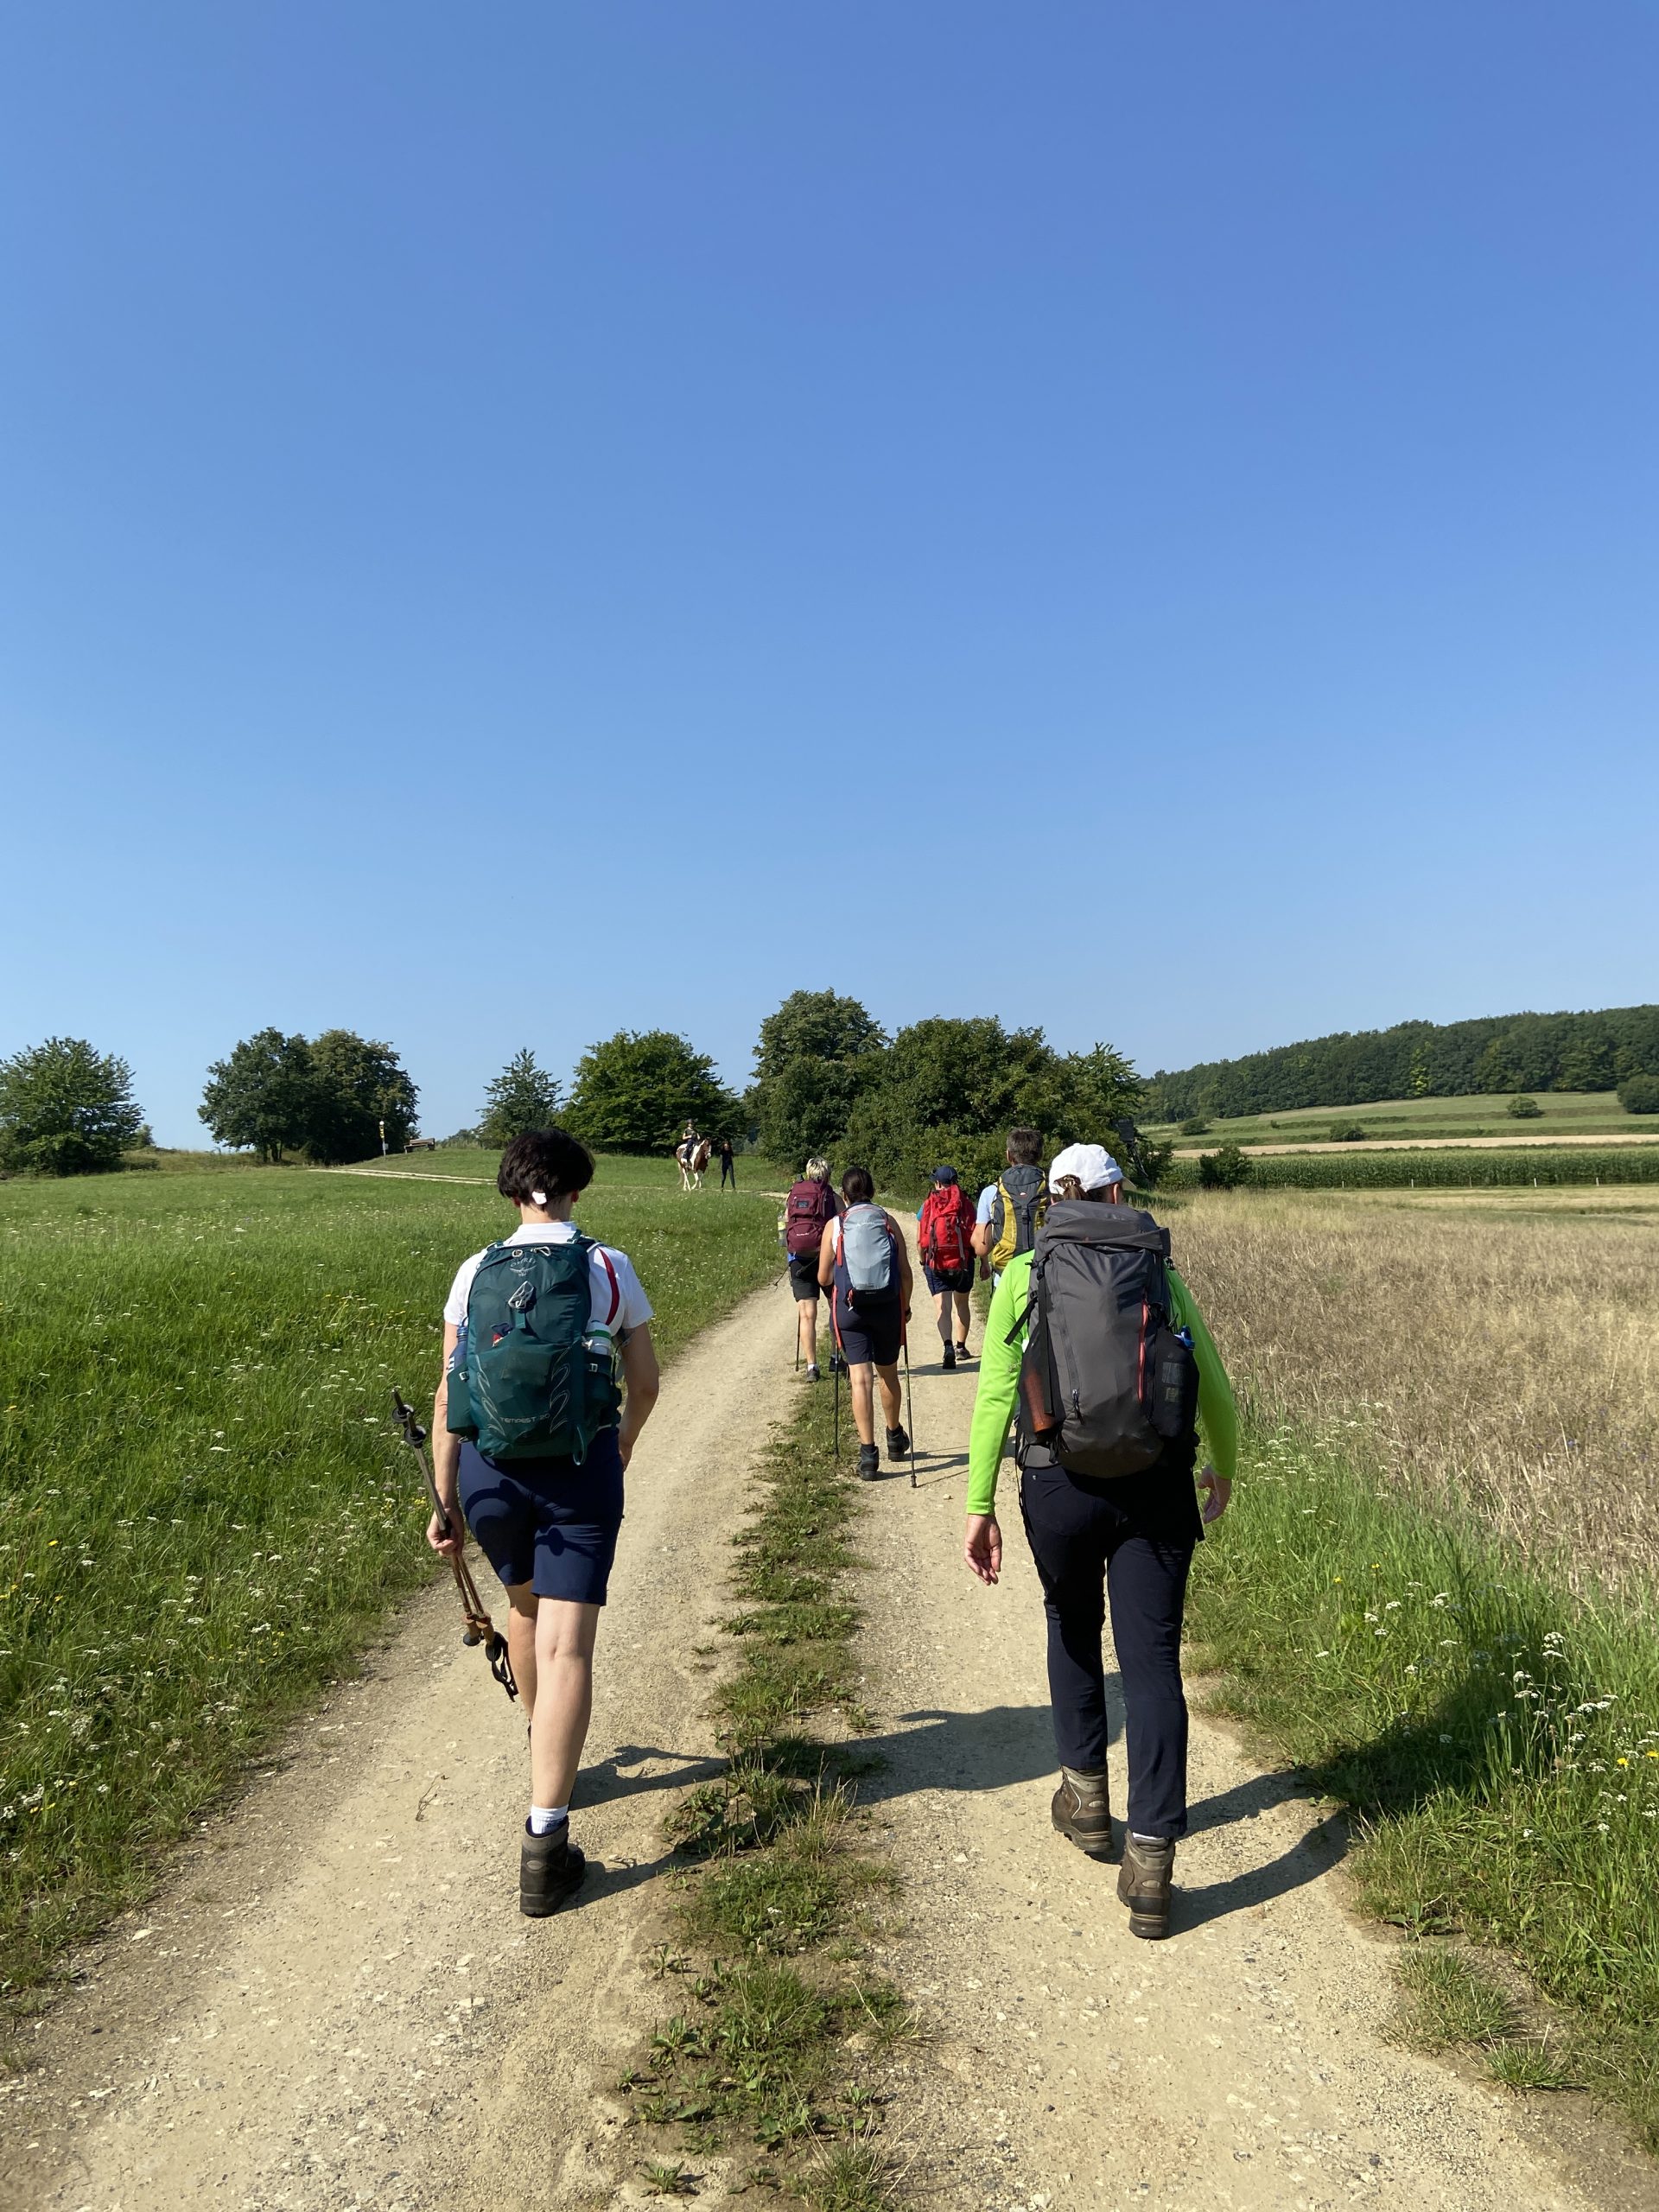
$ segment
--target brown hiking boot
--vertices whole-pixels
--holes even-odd
[[[1113,1838],[1106,1770],[1087,1773],[1062,1767],[1062,1781],[1052,1799],[1052,1813],[1054,1827],[1093,1858],[1104,1859],[1111,1854]]]
[[[1147,1840],[1127,1834],[1117,1885],[1117,1896],[1130,1910],[1129,1932],[1137,1936],[1157,1940],[1168,1934],[1172,1875],[1175,1847],[1173,1840]]]

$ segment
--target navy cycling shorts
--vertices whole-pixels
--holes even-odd
[[[608,1429],[595,1437],[581,1466],[566,1458],[499,1462],[484,1457],[471,1442],[462,1441],[459,1472],[459,1496],[468,1526],[505,1586],[529,1583],[537,1596],[603,1606],[624,1510],[624,1480],[616,1429]]]

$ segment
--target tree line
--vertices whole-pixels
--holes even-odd
[[[1147,1089],[1148,1117],[1175,1122],[1201,1115],[1224,1118],[1322,1106],[1353,1106],[1400,1098],[1553,1091],[1620,1091],[1659,1077],[1659,1006],[1641,1006],[1592,1012],[1514,1014],[1442,1024],[1411,1020],[1382,1031],[1339,1033],[1234,1058],[1154,1074]]]
[[[868,1165],[884,1181],[919,1181],[946,1159],[968,1179],[995,1173],[1007,1127],[1028,1122],[1057,1145],[1083,1135],[1128,1146],[1140,1179],[1155,1180],[1160,1155],[1140,1145],[1132,1123],[1145,1090],[1127,1058],[1103,1042],[1084,1052],[1059,1052],[1036,1027],[1007,1029],[998,1018],[925,1019],[887,1035],[860,1001],[829,991],[795,991],[760,1024],[752,1085],[740,1095],[721,1082],[711,1058],[675,1032],[622,1030],[591,1046],[576,1064],[568,1092],[526,1046],[486,1084],[478,1122],[441,1141],[501,1146],[524,1129],[560,1122],[598,1150],[647,1153],[670,1150],[690,1120],[705,1135],[756,1139],[765,1154],[788,1166],[817,1153]],[[391,1045],[335,1028],[310,1039],[269,1027],[242,1040],[210,1068],[199,1114],[216,1142],[275,1164],[290,1157],[328,1166],[405,1148],[416,1134],[418,1090]],[[80,1040],[55,1039],[0,1065],[0,1166],[52,1174],[118,1167],[125,1153],[149,1141],[125,1063]]]

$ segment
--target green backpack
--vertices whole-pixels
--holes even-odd
[[[592,1324],[589,1258],[594,1241],[580,1235],[568,1241],[493,1243],[480,1258],[448,1377],[447,1426],[492,1459],[515,1459],[567,1457],[580,1465],[596,1434],[617,1424],[621,1404],[610,1326],[620,1302],[620,1290],[607,1257],[600,1253],[611,1281],[611,1306],[607,1325]]]

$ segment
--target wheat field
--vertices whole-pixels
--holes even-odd
[[[1484,1525],[1586,1592],[1659,1583],[1659,1522],[1654,1515],[1659,1434],[1659,1218],[1648,1192],[1597,1205],[1464,1202],[1454,1194],[1414,1205],[1402,1194],[1216,1193],[1185,1205],[1172,1222],[1175,1258],[1199,1298],[1249,1414],[1259,1427],[1325,1429],[1349,1459],[1421,1497],[1468,1506]]]

